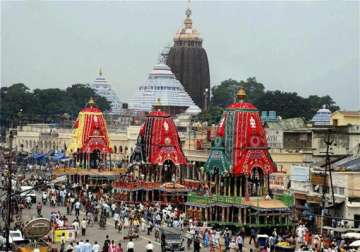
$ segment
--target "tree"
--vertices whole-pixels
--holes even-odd
[[[221,84],[213,87],[212,90],[211,104],[212,108],[207,111],[200,114],[198,118],[201,120],[216,120],[219,116],[221,109],[225,108],[230,104],[236,101],[236,94],[240,87],[244,88],[247,94],[246,101],[252,103],[261,111],[265,111],[274,110],[276,113],[284,118],[297,117],[302,117],[308,120],[310,120],[323,105],[324,105],[333,112],[340,109],[329,95],[323,96],[312,95],[307,98],[300,96],[296,93],[292,92],[286,92],[278,90],[265,92],[265,88],[263,84],[258,82],[254,76],[243,81],[238,81],[231,79],[226,80],[221,82]]]
[[[198,120],[208,122],[209,125],[213,124],[217,124],[220,120],[223,112],[223,108],[216,106],[210,105],[207,111],[204,111],[200,113],[197,117]]]
[[[75,116],[76,116],[80,109],[84,107],[92,96],[95,101],[96,105],[103,111],[106,111],[110,109],[110,104],[106,99],[106,98],[96,95],[95,91],[88,86],[90,85],[82,84],[75,84],[66,89],[66,95],[70,97],[71,97],[71,111],[67,112],[74,117]]]
[[[1,95],[1,124],[5,126],[13,126],[17,125],[22,118],[20,117],[29,117],[33,116],[32,108],[34,101],[33,97],[27,86],[22,83],[18,83],[8,87],[2,87],[0,91]]]
[[[299,117],[307,117],[309,109],[309,105],[306,100],[295,92],[284,92],[277,90],[273,91],[266,91],[264,95],[258,98],[254,103],[256,107],[257,107],[259,111],[267,111],[272,110],[277,112],[277,114],[284,118]]]
[[[215,106],[225,107],[232,103],[236,101],[236,94],[240,87],[244,88],[247,94],[247,101],[253,102],[257,99],[264,94],[264,89],[265,89],[263,84],[257,82],[255,77],[251,77],[244,81],[238,81],[230,79],[223,81],[220,85],[212,87],[212,94],[211,103]]]
[[[320,97],[316,95],[311,95],[307,98],[307,102],[309,105],[309,112],[306,118],[312,118],[313,114],[314,116],[318,110],[324,106],[332,112],[336,111],[340,109],[340,107],[336,105],[335,101],[328,95]]]
[[[53,88],[51,89],[35,89],[33,93],[36,103],[33,109],[34,109],[35,113],[39,115],[43,122],[54,122],[58,121],[61,115],[69,110],[69,104],[70,98],[66,96],[66,92],[57,88]]]
[[[87,85],[81,84],[75,84],[65,90],[56,88],[42,89],[35,89],[32,93],[27,86],[21,83],[17,83],[7,87],[3,87],[0,89],[1,101],[1,124],[3,130],[8,127],[18,126],[21,121],[24,123],[28,122],[37,123],[39,122],[44,123],[57,123],[64,120],[64,114],[70,119],[75,119],[79,111],[84,107],[91,97],[93,97],[97,105],[101,110],[105,111],[110,109],[110,103],[103,97],[96,95],[94,90]]]

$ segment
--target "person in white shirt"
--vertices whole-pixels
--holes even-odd
[[[75,252],[81,252],[81,248],[79,242],[77,242],[74,248],[75,250]]]
[[[74,226],[75,232],[75,237],[76,239],[79,235],[80,226],[78,221],[75,220],[72,224],[73,228]]]
[[[85,244],[84,245],[84,252],[92,252],[92,247],[90,242],[88,241],[90,240],[86,240]]]
[[[68,244],[67,248],[66,246],[66,251],[74,251],[74,247],[72,241],[70,244]]]
[[[82,236],[85,236],[86,234],[86,232],[87,222],[85,218],[83,218],[83,220],[81,222],[81,228]]]
[[[152,244],[150,240],[147,245],[145,247],[146,252],[153,252],[154,248],[153,244]]]
[[[127,245],[127,252],[134,252],[135,251],[134,248],[135,247],[134,243],[131,238],[130,239]]]
[[[100,245],[96,242],[98,241],[95,241],[93,246],[92,249],[93,252],[99,252],[100,250]]]
[[[76,216],[79,216],[80,212],[80,208],[81,204],[78,200],[74,205],[75,209],[75,212]]]
[[[84,244],[83,240],[80,240],[79,244],[80,252],[84,252],[85,250],[85,242]]]

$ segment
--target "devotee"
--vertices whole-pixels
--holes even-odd
[[[100,246],[97,241],[95,241],[93,246],[92,247],[92,251],[95,252],[100,252]]]
[[[239,234],[236,239],[236,242],[238,246],[238,251],[241,252],[242,252],[243,244],[243,238],[241,234]]]
[[[152,244],[150,240],[147,245],[145,247],[146,252],[153,252],[154,248],[153,244]]]
[[[134,252],[135,250],[134,251],[135,245],[131,238],[130,239],[127,245],[127,252]]]
[[[83,237],[84,235],[85,237],[86,233],[87,222],[85,218],[83,218],[83,220],[81,222],[81,231]]]
[[[117,245],[115,244],[114,240],[112,240],[108,250],[108,252],[116,252]]]
[[[88,239],[87,239],[84,245],[84,252],[92,252],[92,246]]]
[[[73,252],[74,250],[73,242],[70,242],[66,248],[66,252]]]

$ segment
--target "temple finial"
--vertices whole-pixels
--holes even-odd
[[[89,102],[88,100],[87,106],[91,107],[95,106],[95,102],[93,98],[94,97],[90,97]]]
[[[241,101],[239,102],[243,102],[243,101],[246,96],[246,92],[244,88],[242,87],[241,86],[237,93],[237,98]]]
[[[102,76],[103,72],[102,74],[102,68],[100,66],[99,71],[99,76]]]
[[[190,7],[191,1],[192,0],[188,0],[186,12],[185,10],[185,14],[187,17],[188,18],[191,16],[192,12]]]

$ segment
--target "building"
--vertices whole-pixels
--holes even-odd
[[[331,118],[332,120],[332,124],[335,126],[339,126],[356,125],[360,125],[360,111],[336,111],[332,114]]]
[[[314,162],[322,161],[326,151],[326,145],[324,141],[328,134],[330,134],[333,141],[333,143],[330,148],[331,156],[336,159],[354,154],[360,153],[360,125],[350,125],[326,127],[316,127],[312,128],[312,141],[311,145],[313,150],[312,153],[312,158]]]
[[[16,134],[14,140],[14,146],[17,150],[21,150],[31,153],[39,153],[64,152],[68,149],[68,147],[72,140],[73,132],[72,128],[65,128],[58,125],[50,124],[30,124],[15,128]],[[111,140],[110,145],[113,151],[111,158],[115,162],[127,161],[131,152],[132,152],[135,146],[140,127],[141,126],[131,125],[126,130],[122,131],[111,129],[108,130],[108,135]]]
[[[160,62],[154,66],[148,77],[143,84],[139,87],[134,96],[129,102],[129,108],[138,111],[150,112],[153,106],[156,102],[160,102],[163,110],[174,116],[174,115],[188,111],[194,114],[197,114],[201,112],[200,108],[196,106],[194,102],[181,84],[165,63],[166,53],[162,53],[160,57]]]
[[[319,167],[293,166],[289,173],[290,184],[291,184],[290,190],[293,194],[295,199],[295,215],[297,219],[304,219],[308,221],[318,228],[334,226],[334,219],[337,224],[342,220],[346,221],[348,226],[356,228],[360,228],[360,193],[357,180],[358,182],[360,178],[360,160],[359,156],[351,156],[338,161],[331,165],[333,171],[330,178],[329,171],[325,174],[324,169]],[[322,208],[326,210],[322,216]]]
[[[116,93],[112,88],[111,83],[110,85],[104,76],[103,77],[102,68],[101,70],[100,68],[98,77],[95,80],[91,85],[90,87],[95,90],[96,94],[100,96],[105,97],[111,104],[111,110],[108,112],[111,114],[118,114],[121,112],[122,108],[122,104]]]
[[[210,96],[210,79],[208,59],[206,51],[202,46],[203,41],[197,30],[193,27],[190,7],[186,11],[186,16],[183,27],[179,29],[174,38],[174,43],[169,52],[166,63],[169,66],[176,77],[182,84],[184,86],[185,90],[191,97],[194,101],[196,105],[203,109],[206,109]]]

